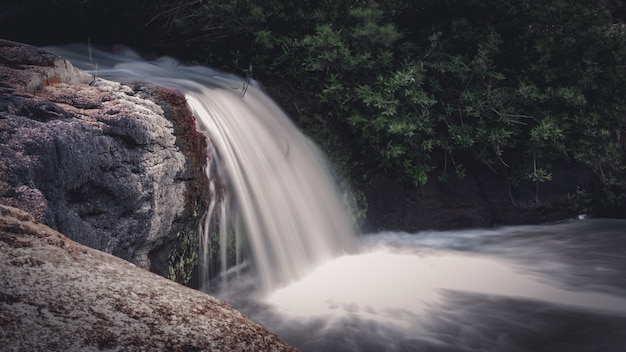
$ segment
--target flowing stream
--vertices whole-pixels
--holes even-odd
[[[626,346],[626,259],[623,254],[626,243],[626,220],[587,219],[540,226],[522,226],[440,232],[400,233],[384,232],[359,236],[360,247],[357,254],[341,256],[320,265],[308,276],[268,295],[257,295],[247,288],[252,285],[240,279],[239,286],[232,285],[217,295],[228,300],[241,310],[303,351],[625,351]]]
[[[237,254],[235,263],[229,264],[224,251],[221,255],[222,275],[203,286],[206,291],[222,298],[303,351],[626,351],[626,220],[578,219],[556,224],[440,232],[355,234],[340,200],[323,156],[254,82],[203,67],[185,67],[169,57],[146,62],[132,51],[110,53],[77,46],[46,48],[71,60],[79,68],[97,70],[98,76],[115,80],[148,82],[183,91],[198,121],[198,128],[208,135],[216,155],[206,173],[229,190],[224,199],[214,200],[202,226],[199,247],[208,253],[209,237],[219,235],[222,250],[232,241],[238,254],[241,247],[250,247],[251,258]]]

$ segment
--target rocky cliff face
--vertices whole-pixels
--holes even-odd
[[[0,205],[0,350],[5,351],[208,351],[289,351],[294,350],[273,334],[251,321],[228,305],[221,301],[158,276],[111,255],[83,246],[44,225],[36,223],[32,216],[18,209]]]
[[[189,224],[191,213],[201,211],[202,203],[196,193],[203,188],[199,186],[204,148],[196,146],[201,154],[192,155],[187,139],[201,139],[194,130],[184,131],[172,122],[180,118],[180,105],[184,105],[184,98],[171,103],[177,93],[146,86],[130,86],[100,79],[73,67],[69,62],[37,48],[0,39],[0,203],[23,209],[36,219],[80,243],[121,257],[141,267],[162,272],[167,253],[178,232]],[[151,258],[157,258],[160,263],[151,263]]]

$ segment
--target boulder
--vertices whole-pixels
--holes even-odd
[[[224,302],[203,293],[175,283],[109,254],[79,244],[35,220],[30,214],[12,207],[0,205],[0,351],[135,351],[140,350],[169,351],[294,351],[275,335],[256,324]]]
[[[29,212],[34,218],[80,243],[115,255],[144,268],[163,273],[167,264],[168,254],[183,228],[196,228],[197,219],[209,197],[208,188],[197,185],[206,181],[201,169],[206,160],[206,140],[195,129],[193,117],[186,109],[184,100],[179,93],[144,85],[131,86],[101,79],[74,67],[68,61],[36,47],[0,40],[0,203],[16,207]],[[189,140],[202,142],[190,146]]]

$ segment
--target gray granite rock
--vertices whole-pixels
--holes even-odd
[[[75,68],[68,62],[43,50],[31,46],[0,40],[0,202],[28,211],[35,218],[80,243],[116,255],[144,268],[151,268],[150,257],[165,259],[168,255],[153,255],[174,240],[181,224],[189,217],[187,193],[192,176],[191,165],[177,142],[172,121],[164,112],[163,102],[156,102],[157,88],[125,85],[100,79]]]
[[[79,244],[46,226],[38,223],[29,213],[0,204],[0,350],[5,351],[289,351],[294,350],[275,335],[254,323],[224,302],[161,277],[118,258]]]

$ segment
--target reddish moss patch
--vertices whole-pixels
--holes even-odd
[[[170,241],[150,252],[151,266],[150,270],[177,282],[194,287],[193,274],[197,265],[198,244],[197,231],[199,222],[208,209],[210,202],[216,195],[211,194],[209,181],[206,175],[207,159],[213,156],[207,154],[207,136],[197,130],[196,119],[189,109],[184,95],[180,91],[151,86],[150,89],[140,91],[150,95],[148,98],[160,105],[164,112],[164,116],[173,123],[173,133],[176,138],[176,144],[187,160],[186,170],[176,177],[185,183],[185,208],[181,218],[175,222],[169,235]]]
[[[180,148],[190,164],[188,179],[189,179],[186,195],[187,210],[191,215],[196,214],[202,214],[207,210],[211,195],[209,191],[209,184],[204,169],[207,163],[207,140],[205,135],[197,131],[195,116],[189,110],[187,104],[186,99],[181,92],[174,90],[159,88],[157,90],[158,98],[165,103],[163,107],[166,112],[164,115],[172,120],[174,127],[174,134],[176,137],[176,145]]]
[[[59,76],[54,76],[49,78],[48,79],[46,83],[48,85],[54,85],[62,82]]]

